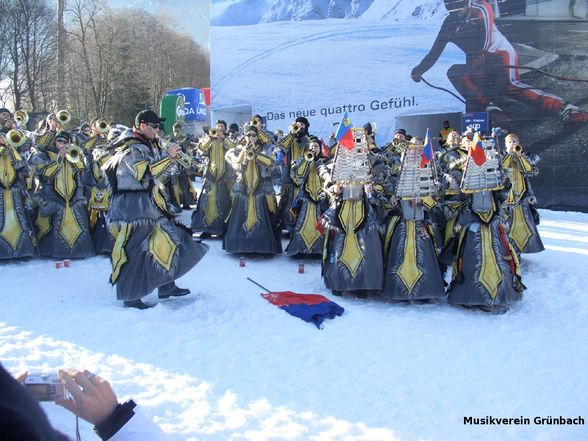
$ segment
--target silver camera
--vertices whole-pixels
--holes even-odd
[[[49,401],[53,402],[66,399],[67,397],[65,385],[56,374],[40,373],[32,373],[27,376],[23,384],[38,401]]]

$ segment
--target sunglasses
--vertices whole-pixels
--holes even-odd
[[[149,123],[144,122],[144,124],[145,124],[149,126],[154,129],[158,129],[159,128],[159,124]]]

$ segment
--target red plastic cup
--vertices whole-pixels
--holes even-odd
[[[61,269],[62,267],[62,262],[55,262],[55,269]]]
[[[299,263],[298,268],[298,273],[304,273],[304,263]]]
[[[69,259],[65,259],[63,262],[63,266],[66,268],[70,268],[71,264],[71,261]]]
[[[239,266],[241,267],[245,267],[246,265],[245,259],[246,258],[242,257],[241,256]]]

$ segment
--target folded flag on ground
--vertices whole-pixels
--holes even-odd
[[[289,291],[283,292],[273,292],[263,293],[260,295],[273,304],[279,307],[294,316],[300,318],[304,321],[314,323],[320,330],[323,321],[326,319],[332,319],[343,314],[344,310],[341,306],[331,301],[327,297],[316,294],[301,294]]]

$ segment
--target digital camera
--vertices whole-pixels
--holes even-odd
[[[32,373],[27,376],[23,384],[38,401],[49,401],[53,402],[67,399],[65,385],[56,374],[38,373]]]

